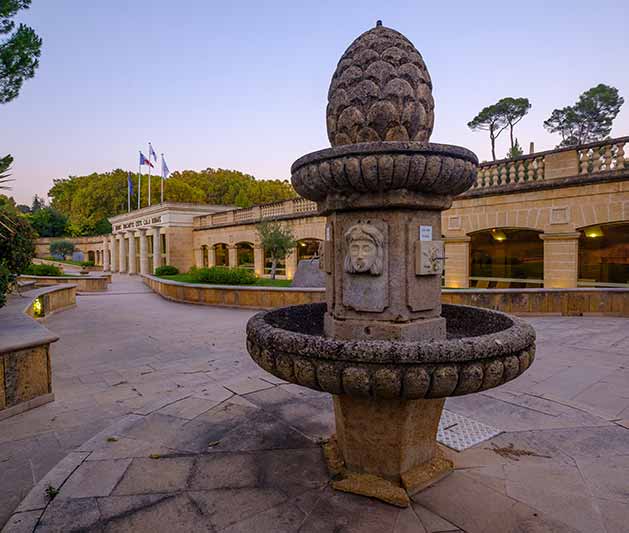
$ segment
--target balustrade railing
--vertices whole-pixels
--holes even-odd
[[[487,189],[497,187],[516,187],[520,184],[566,177],[593,175],[605,172],[629,169],[629,163],[625,158],[625,146],[629,141],[629,137],[622,137],[584,145],[531,154],[514,159],[491,162],[481,163],[478,170],[477,179],[471,190]]]
[[[207,215],[196,217],[194,223],[194,227],[201,227],[217,225],[222,225],[234,223],[254,223],[260,220],[279,218],[295,214],[304,215],[316,213],[317,209],[317,204],[309,200],[302,198],[295,198],[284,201],[276,202],[248,208],[238,209]]]

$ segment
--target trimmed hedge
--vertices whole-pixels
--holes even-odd
[[[93,267],[95,266],[95,262],[93,261],[84,261],[80,263],[81,268],[82,267]]]
[[[189,274],[195,282],[202,283],[232,285],[252,285],[256,283],[257,277],[252,270],[240,268],[213,267],[209,268],[194,268],[190,270]]]
[[[159,276],[163,276],[174,275],[179,274],[179,270],[175,267],[170,265],[162,265],[164,266],[160,266],[155,269],[154,275]]]
[[[62,270],[58,267],[53,265],[43,264],[30,264],[23,273],[28,275],[43,276],[62,276],[63,274]]]

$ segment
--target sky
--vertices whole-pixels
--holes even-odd
[[[337,62],[349,44],[378,20],[408,37],[422,54],[432,78],[436,103],[435,127],[430,141],[465,146],[487,161],[491,156],[487,132],[471,132],[466,125],[482,108],[506,96],[530,98],[532,109],[516,128],[516,136],[527,153],[532,140],[537,151],[554,148],[561,139],[544,131],[543,122],[555,108],[573,104],[582,92],[602,82],[617,87],[627,101],[615,121],[612,136],[629,135],[628,1],[600,0],[595,3],[578,0],[477,1],[318,1],[110,0],[33,0],[32,7],[17,19],[33,27],[43,39],[43,50],[36,76],[25,83],[18,99],[0,106],[0,155],[14,155],[12,194],[19,203],[29,204],[34,193],[45,197],[53,179],[121,168],[137,171],[138,150],[146,150],[150,140],[158,154],[164,152],[170,170],[221,168],[237,169],[260,178],[290,179],[290,163],[308,152],[329,147],[324,121],[328,87]],[[504,157],[509,146],[506,130],[498,140],[497,157]]]

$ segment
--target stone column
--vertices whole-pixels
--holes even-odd
[[[148,251],[146,234],[146,229],[139,229],[140,249],[140,274],[149,274]]]
[[[129,242],[129,249],[128,268],[128,272],[130,275],[134,275],[137,273],[136,264],[136,255],[135,236],[135,232],[128,232],[127,234]]]
[[[264,274],[264,250],[260,244],[254,244],[254,269],[257,276],[262,277]]]
[[[297,248],[293,248],[289,255],[285,258],[286,272],[286,277],[289,279],[293,279],[297,269],[298,263],[298,252]]]
[[[213,268],[216,264],[215,253],[215,249],[213,245],[209,244],[208,245],[208,266]]]
[[[444,241],[445,251],[445,287],[450,288],[469,288],[470,243],[471,239],[468,235],[459,237],[446,237]]]
[[[153,274],[155,271],[161,264],[161,246],[160,227],[155,227],[157,228],[153,228]]]
[[[110,258],[110,268],[112,272],[117,272],[119,267],[118,260],[118,245],[115,234],[112,234],[109,239],[110,253],[111,257]]]
[[[544,288],[573,288],[577,286],[578,268],[578,248],[580,232],[567,232],[565,233],[545,233],[539,236],[544,242]]]
[[[103,262],[102,260],[103,266],[103,271],[109,271],[110,267],[109,254],[110,245],[109,243],[110,237],[105,235],[103,248],[102,252],[103,256],[102,255]]]
[[[238,267],[237,266],[237,249],[235,245],[228,245],[228,264],[230,268]]]
[[[119,272],[126,272],[126,252],[125,237],[124,233],[118,236],[119,240],[118,244],[119,248]]]

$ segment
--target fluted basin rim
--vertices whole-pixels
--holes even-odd
[[[343,156],[364,156],[380,154],[395,154],[410,155],[417,154],[427,156],[433,155],[450,157],[464,160],[478,166],[478,159],[475,153],[470,150],[460,146],[435,143],[426,143],[410,141],[377,141],[343,145],[324,149],[309,153],[296,160],[291,167],[291,173],[295,174],[302,166],[315,162],[321,162]]]
[[[490,321],[502,323],[506,327],[485,334],[472,336],[459,336],[440,341],[420,342],[411,342],[376,340],[343,340],[325,337],[321,334],[310,334],[279,327],[273,323],[283,313],[294,316],[302,311],[310,311],[322,317],[327,305],[320,303],[286,307],[259,313],[252,317],[247,324],[247,336],[262,346],[271,347],[278,352],[299,354],[301,357],[355,363],[374,363],[387,365],[440,364],[471,362],[484,359],[506,357],[530,348],[535,343],[535,331],[529,324],[518,318],[496,311],[461,305],[444,304],[442,313],[444,317],[466,315],[477,324]]]

